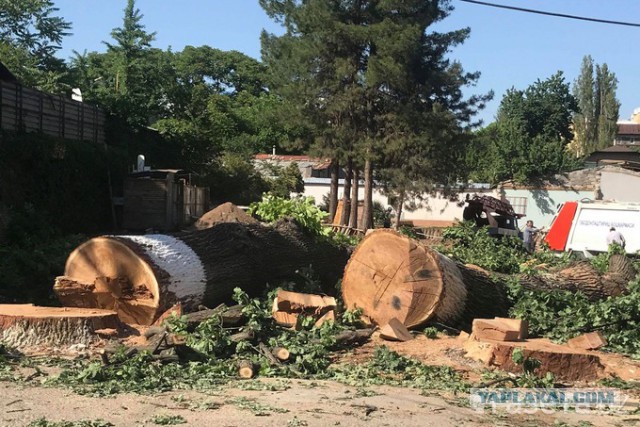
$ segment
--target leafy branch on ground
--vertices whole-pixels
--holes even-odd
[[[114,427],[115,425],[102,419],[92,420],[68,421],[49,421],[43,417],[29,423],[27,427]]]
[[[256,216],[262,221],[272,223],[284,218],[292,218],[306,231],[321,238],[326,238],[338,245],[355,246],[358,242],[360,238],[353,236],[348,236],[342,233],[332,231],[329,227],[323,225],[329,213],[323,211],[316,205],[313,198],[300,196],[292,198],[286,198],[269,193],[265,193],[261,201],[252,203],[249,208],[249,214]]]
[[[464,380],[462,376],[451,367],[427,365],[415,359],[401,355],[385,346],[379,346],[375,349],[373,359],[364,365],[350,365],[333,368],[328,371],[329,378],[333,379],[346,384],[361,387],[376,385],[387,385],[409,387],[424,390],[436,389],[456,392],[468,390],[469,386]]]

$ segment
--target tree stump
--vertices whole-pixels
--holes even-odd
[[[295,279],[297,270],[312,265],[314,272],[329,289],[337,282],[349,256],[349,249],[337,247],[305,233],[292,221],[283,220],[272,226],[231,223],[222,223],[208,229],[182,233],[175,236],[161,234],[138,236],[105,236],[91,239],[74,250],[67,259],[64,275],[56,280],[54,291],[65,306],[113,309],[124,322],[146,325],[152,324],[156,318],[175,303],[180,302],[186,312],[195,310],[199,305],[213,306],[229,300],[236,286],[253,295],[259,294],[267,285]]]
[[[75,308],[47,307],[41,307],[30,304],[9,304],[0,306],[0,341],[10,346],[20,348],[38,346],[64,346],[76,344],[88,345],[100,339],[96,331],[107,329],[119,330],[121,325],[116,312],[107,310]]]

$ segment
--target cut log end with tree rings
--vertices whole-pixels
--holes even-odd
[[[99,340],[98,331],[111,330],[118,330],[122,327],[116,312],[107,310],[78,308],[44,307],[35,306],[31,304],[9,304],[0,306],[0,339],[3,343],[20,348],[35,346],[55,346],[79,344],[87,345]]]
[[[73,251],[68,258],[65,267],[65,275],[56,279],[54,290],[60,300],[65,306],[76,307],[88,307],[115,310],[123,322],[146,325],[152,324],[161,313],[179,300],[183,303],[200,303],[205,290],[204,270],[197,255],[183,242],[171,236],[161,235],[100,237],[89,240]]]
[[[251,361],[245,360],[240,360],[238,363],[238,376],[243,379],[250,379],[254,377],[256,373],[255,365]]]
[[[447,321],[457,316],[464,308],[466,297],[466,291],[459,271],[453,261],[407,237],[389,230],[376,230],[367,235],[354,252],[345,270],[342,285],[343,298],[348,309],[361,308],[366,316],[379,325],[386,325],[393,317],[409,328],[422,325],[437,314],[440,320]]]
[[[290,353],[288,349],[281,347],[277,347],[272,350],[272,354],[279,360],[282,361],[286,361],[290,358]]]

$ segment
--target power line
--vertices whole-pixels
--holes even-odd
[[[543,15],[559,17],[578,20],[625,26],[640,27],[640,23],[634,23],[601,19],[566,14],[537,10],[497,4],[474,0],[459,0],[463,2],[498,8],[518,11]]]

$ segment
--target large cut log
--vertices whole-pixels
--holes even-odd
[[[303,232],[294,221],[283,220],[272,226],[253,224],[223,223],[205,230],[185,232],[177,235],[107,236],[91,239],[74,250],[67,259],[64,276],[57,279],[54,290],[64,306],[114,309],[124,322],[148,325],[175,303],[180,302],[186,312],[195,310],[199,305],[212,306],[229,300],[236,286],[255,296],[264,290],[266,284],[277,284],[283,281],[296,279],[296,270],[311,265],[321,281],[331,288],[340,277],[349,255],[349,250],[319,240]]]
[[[474,318],[507,317],[509,302],[504,278],[490,273],[476,266],[460,264],[416,241],[391,230],[377,230],[367,235],[353,253],[345,270],[342,285],[343,298],[348,309],[361,308],[365,316],[381,327],[395,317],[409,328],[420,326],[431,320],[468,330]],[[521,282],[525,288],[532,290],[558,290],[579,291],[594,299],[619,294],[621,290],[619,284],[636,273],[624,261],[618,260],[612,264],[619,267],[608,275],[601,276],[587,263],[578,263],[556,273],[542,273],[536,276],[521,277]],[[619,281],[614,285],[609,276],[614,274]]]
[[[385,325],[395,317],[408,328],[421,325],[433,318],[436,312],[441,323],[450,324],[457,322],[465,306],[468,291],[459,268],[451,259],[432,250],[416,241],[391,230],[377,230],[368,234],[355,250],[346,268],[342,283],[343,298],[348,309],[361,308],[366,316],[379,325]]]
[[[30,304],[9,304],[0,306],[0,342],[16,348],[21,348],[37,346],[53,346],[57,347],[78,344],[88,345],[100,340],[98,332],[106,329],[117,330],[122,326],[117,316],[116,312],[107,310],[75,308],[47,307],[41,307]]]

